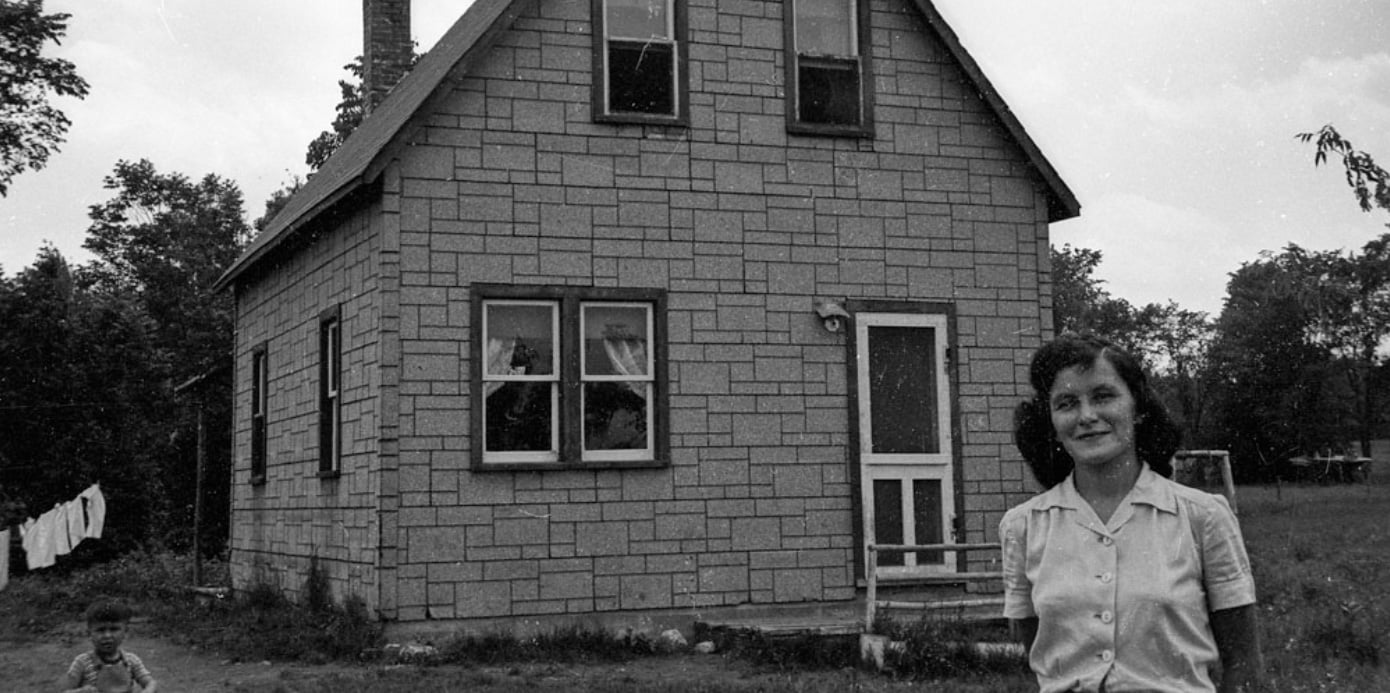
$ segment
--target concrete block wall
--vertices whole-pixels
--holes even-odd
[[[275,260],[260,279],[237,287],[237,332],[235,342],[235,439],[232,490],[231,566],[234,585],[240,589],[261,581],[276,585],[290,598],[300,597],[312,556],[328,576],[335,599],[356,593],[375,609],[378,600],[377,575],[379,459],[380,323],[380,232],[372,226],[381,208],[359,210],[331,233],[319,233],[306,246]],[[334,479],[318,478],[319,315],[333,305],[341,305],[343,378],[341,411],[343,437],[341,475]],[[266,481],[262,486],[250,483],[251,351],[265,343],[269,366]]]
[[[845,336],[825,333],[810,311],[813,297],[950,302],[956,310],[960,482],[968,541],[991,540],[1004,508],[1026,495],[1025,474],[1009,441],[1011,410],[1026,388],[1026,359],[1048,330],[1046,202],[1025,159],[908,2],[876,0],[872,8],[876,136],[870,139],[793,136],[785,132],[781,2],[690,2],[690,128],[594,124],[590,112],[589,3],[544,3],[520,18],[470,74],[454,74],[454,90],[399,153],[399,490],[394,541],[383,540],[382,560],[394,565],[385,614],[403,620],[499,617],[851,599],[855,593],[852,478]],[[671,466],[660,469],[476,473],[469,470],[469,286],[477,283],[668,288]]]

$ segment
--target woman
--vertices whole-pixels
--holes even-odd
[[[1005,613],[1026,648],[1043,693],[1058,691],[1216,691],[1211,671],[1221,664],[1221,691],[1255,691],[1260,670],[1253,580],[1238,525],[1225,499],[1172,482],[1171,458],[1181,438],[1135,358],[1103,340],[1087,336],[1066,335],[1042,347],[1033,357],[1029,375],[1036,397],[1018,406],[1014,440],[1045,492],[1010,510],[1000,524],[1006,597]]]

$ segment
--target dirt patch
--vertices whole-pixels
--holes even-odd
[[[316,666],[276,663],[237,663],[160,638],[141,635],[137,630],[127,638],[124,648],[140,657],[160,684],[160,691],[194,693],[244,690],[243,686],[256,690],[273,690],[274,686],[268,685],[285,677],[309,679],[351,671],[354,667],[335,664]],[[4,672],[5,681],[0,688],[18,691],[52,691],[75,656],[91,647],[83,624],[76,621],[56,630],[27,641],[8,639],[0,642],[0,671]]]
[[[238,662],[161,637],[140,634],[137,623],[124,647],[141,657],[159,682],[163,693],[390,693],[469,690],[502,693],[534,693],[538,691],[602,691],[606,693],[767,692],[832,693],[853,690],[869,693],[921,690],[922,685],[853,669],[809,671],[773,671],[717,654],[684,654],[644,657],[621,663],[583,664],[520,663],[491,666],[439,666],[331,663],[320,665],[278,662]],[[29,640],[0,639],[0,671],[6,672],[0,690],[52,691],[74,656],[90,647],[83,624],[74,622]],[[938,685],[928,689],[979,693],[1021,689],[997,685]]]

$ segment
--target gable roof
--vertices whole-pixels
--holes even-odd
[[[426,102],[455,66],[477,48],[485,50],[493,38],[507,28],[518,14],[536,0],[475,0],[458,20],[416,64],[329,158],[290,199],[216,283],[214,290],[223,289],[298,230],[360,187],[373,181],[380,173],[389,146],[419,108]]]
[[[392,142],[403,132],[410,120],[460,62],[484,52],[518,15],[540,0],[476,0],[323,165],[288,202],[219,279],[213,289],[222,290],[302,228],[361,187],[374,181],[393,152]],[[911,0],[1009,133],[1047,185],[1050,194],[1049,220],[1058,221],[1079,215],[1079,203],[930,0]]]
[[[928,24],[947,48],[971,81],[979,94],[1001,122],[1047,185],[1051,194],[1049,202],[1049,221],[1055,222],[1075,217],[1080,214],[1080,203],[1053,167],[987,77],[979,65],[965,48],[945,19],[936,9],[931,0],[910,0],[922,13]]]

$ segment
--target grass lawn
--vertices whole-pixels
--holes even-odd
[[[1386,628],[1390,613],[1390,479],[1381,478],[1370,484],[1313,486],[1240,487],[1237,492],[1241,523],[1255,573],[1260,605],[1262,648],[1269,677],[1274,691],[1390,691],[1390,628]]]
[[[60,663],[81,647],[80,637],[54,635],[73,628],[84,604],[104,594],[126,600],[150,619],[141,629],[173,648],[201,654],[182,658],[168,673],[187,675],[197,665],[226,684],[221,690],[304,692],[403,691],[653,691],[663,693],[818,691],[990,693],[1036,691],[1030,675],[1014,666],[981,665],[920,643],[914,660],[926,666],[901,668],[895,676],[853,667],[854,652],[826,651],[823,644],[794,644],[780,651],[756,648],[741,653],[660,655],[618,652],[610,645],[588,643],[590,636],[552,642],[565,657],[515,646],[442,645],[442,664],[409,667],[357,662],[352,655],[371,634],[360,619],[342,611],[307,614],[266,596],[210,609],[196,607],[177,589],[187,571],[187,559],[155,555],[130,557],[69,575],[38,575],[21,578],[0,594],[0,649],[49,647],[49,657]],[[1272,692],[1390,692],[1390,544],[1390,477],[1369,484],[1325,486],[1241,486],[1238,491],[1241,522],[1255,572],[1260,603],[1262,645]],[[280,661],[243,682],[227,675],[226,661],[256,662],[263,659]]]

